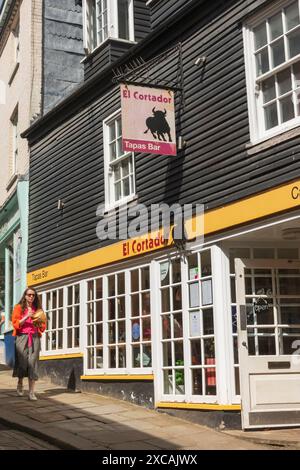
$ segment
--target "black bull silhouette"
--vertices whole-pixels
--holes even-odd
[[[147,130],[143,132],[146,134],[150,130],[154,138],[160,140],[166,141],[165,134],[169,135],[168,136],[169,142],[172,142],[170,131],[170,127],[165,117],[167,113],[164,108],[164,112],[159,110],[155,110],[155,106],[152,110],[153,114],[153,117],[147,117],[146,121]]]

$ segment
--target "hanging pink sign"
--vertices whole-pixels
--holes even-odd
[[[176,146],[175,113],[174,98],[174,92],[170,90],[131,85],[121,84],[121,91],[122,121],[122,144],[124,152],[143,152],[164,155],[177,155]]]

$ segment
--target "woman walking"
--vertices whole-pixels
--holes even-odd
[[[17,392],[18,396],[24,396],[23,385],[23,378],[28,376],[29,388],[29,400],[38,400],[34,392],[35,382],[38,378],[37,370],[40,350],[40,338],[46,327],[46,321],[38,323],[34,323],[33,318],[34,313],[41,309],[41,304],[36,290],[32,288],[27,288],[24,292],[20,301],[14,308],[12,316],[12,322],[14,329],[13,336],[16,336],[15,350],[16,352],[15,364],[13,372],[13,377],[18,377]]]

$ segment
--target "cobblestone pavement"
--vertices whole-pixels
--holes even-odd
[[[7,445],[16,449],[22,449],[48,445],[46,441],[60,449],[107,450],[175,450],[271,450],[272,446],[230,435],[171,416],[167,414],[137,406],[128,402],[114,399],[109,397],[87,393],[71,393],[62,387],[53,384],[45,380],[38,380],[36,390],[39,401],[33,402],[28,400],[28,389],[23,397],[16,397],[16,379],[11,378],[11,371],[0,371],[0,422],[22,432],[13,431],[4,429],[0,445]],[[31,438],[28,433],[40,438]]]
[[[0,424],[0,451],[3,450],[54,450],[58,449],[58,448],[41,440],[21,431],[15,430],[7,426]]]

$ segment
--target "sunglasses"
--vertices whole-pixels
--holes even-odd
[[[25,294],[30,297],[35,297],[35,294]]]

